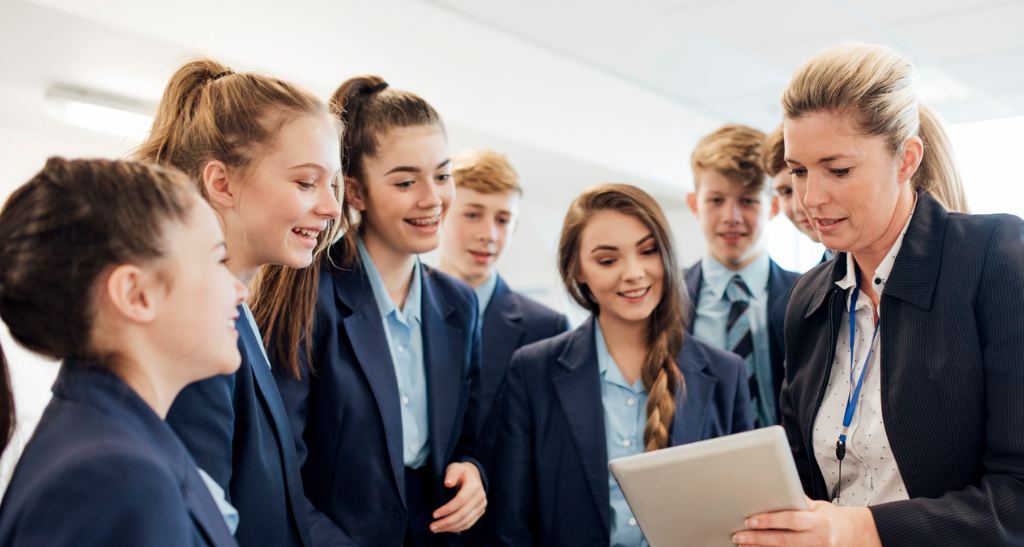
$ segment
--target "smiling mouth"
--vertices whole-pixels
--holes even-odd
[[[418,218],[414,219],[403,219],[408,223],[414,226],[421,227],[431,227],[437,225],[441,218],[441,214],[439,211],[435,216],[431,217]]]
[[[618,293],[619,295],[624,297],[628,299],[637,299],[642,297],[646,295],[649,291],[651,287],[649,286],[647,287]]]
[[[291,231],[305,238],[315,239],[321,231],[320,229],[311,229],[299,228],[295,228]]]
[[[830,226],[835,224],[839,222],[844,219],[830,219],[826,220],[822,219],[816,219],[818,223],[822,225],[823,226]]]

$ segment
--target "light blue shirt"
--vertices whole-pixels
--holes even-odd
[[[225,492],[204,470],[197,468],[200,475],[206,485],[229,529],[233,536],[236,532],[239,522],[239,514],[236,508],[229,503],[226,499]]]
[[[427,391],[423,347],[421,316],[421,301],[422,287],[419,258],[415,263],[411,285],[403,309],[399,310],[387,291],[382,278],[360,238],[357,239],[359,255],[370,282],[381,317],[397,379],[400,398],[403,439],[403,459],[406,467],[416,469],[423,466],[430,454]]]
[[[644,449],[643,435],[647,421],[646,408],[648,393],[641,379],[630,385],[608,351],[599,322],[595,319],[595,338],[603,404],[607,451],[609,460],[641,453]],[[611,514],[610,547],[648,547],[647,542],[613,474],[609,471],[608,479]]]
[[[768,302],[768,279],[770,271],[770,258],[765,251],[743,270],[735,271],[731,270],[707,254],[701,259],[702,277],[693,329],[693,334],[699,339],[716,347],[730,351],[726,343],[726,330],[731,303],[726,296],[726,290],[732,278],[737,274],[741,277],[751,293],[748,311],[754,350],[754,364],[758,379],[758,408],[753,409],[753,416],[759,419],[760,426],[764,427],[776,424],[776,404],[773,384],[767,320]]]
[[[485,314],[488,305],[492,297],[496,287],[498,277],[497,273],[492,272],[491,276],[481,285],[474,289],[477,297],[479,306],[478,310],[480,319],[482,320]]]

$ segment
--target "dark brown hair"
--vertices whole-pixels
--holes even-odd
[[[56,360],[76,357],[111,366],[113,355],[100,355],[92,343],[96,291],[102,275],[116,265],[151,261],[164,255],[164,233],[168,223],[186,221],[198,197],[190,180],[179,172],[133,162],[101,160],[69,160],[51,157],[42,170],[10,196],[0,212],[0,313],[14,340],[34,352]],[[13,428],[12,406],[4,359],[5,403],[8,419],[0,425],[8,440]]]
[[[256,73],[234,73],[224,65],[208,59],[199,59],[185,64],[172,77],[165,90],[151,131],[147,139],[134,153],[134,157],[178,168],[193,178],[204,197],[203,170],[210,161],[220,161],[247,177],[265,154],[272,150],[283,127],[299,115],[321,116],[338,122],[325,103],[308,91],[287,82]],[[312,329],[319,273],[317,257],[338,235],[342,224],[332,219],[319,235],[313,258],[313,267],[296,269],[280,265],[264,265],[250,284],[249,302],[269,353],[290,368],[298,369],[300,345],[308,358],[311,351],[311,340],[301,334]],[[285,335],[274,337],[277,343],[271,343],[273,330]],[[340,190],[334,195],[340,201]]]
[[[733,183],[752,190],[759,190],[764,187],[766,180],[765,172],[761,163],[761,152],[765,137],[764,133],[751,127],[735,124],[726,124],[703,138],[691,154],[691,166],[694,173],[695,190],[699,185],[697,174],[700,169],[714,170]]]
[[[676,395],[685,393],[684,381],[676,364],[684,339],[686,298],[684,283],[674,255],[672,238],[663,211],[654,199],[641,189],[629,185],[607,184],[588,189],[573,202],[563,224],[558,254],[559,270],[566,288],[574,300],[596,316],[600,314],[598,302],[586,285],[576,282],[580,269],[580,244],[582,233],[595,213],[602,211],[614,211],[635,217],[648,227],[657,243],[664,270],[662,298],[648,319],[646,344],[648,351],[641,374],[644,384],[650,395],[646,409],[648,419],[644,433],[644,440],[647,451],[665,448],[675,411]]]

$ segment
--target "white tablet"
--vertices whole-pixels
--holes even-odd
[[[730,540],[735,532],[745,529],[744,519],[755,514],[783,510],[804,510],[808,508],[784,430],[780,425],[612,460],[609,466],[651,547],[687,546],[728,547],[735,544]]]

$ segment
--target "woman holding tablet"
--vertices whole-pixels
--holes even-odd
[[[588,190],[574,201],[564,222],[559,249],[559,270],[571,296],[594,315],[576,330],[522,348],[513,356],[501,409],[490,504],[485,521],[486,544],[513,546],[567,546],[584,545],[639,546],[647,544],[607,464],[611,459],[747,430],[752,427],[746,373],[741,359],[684,335],[684,290],[666,219],[656,202],[640,189],[625,185],[603,185]]]
[[[247,290],[226,269],[224,239],[215,216],[183,174],[137,163],[51,158],[41,172],[11,195],[0,214],[0,315],[19,344],[44,356],[63,361],[51,399],[16,468],[0,509],[0,544],[7,546],[232,546],[236,544],[206,484],[187,449],[163,420],[179,391],[191,382],[237,370],[240,360],[234,323]]]
[[[911,64],[885,47],[854,44],[828,49],[798,68],[784,94],[786,160],[792,170],[795,188],[824,243],[841,254],[804,275],[794,287],[786,318],[787,373],[780,408],[806,494],[812,499],[810,511],[758,515],[748,520],[749,529],[733,538],[741,545],[1024,545],[1024,312],[1024,220],[1008,215],[969,215],[947,211],[965,207],[949,144],[935,114],[915,97]]]
[[[393,89],[378,76],[348,79],[335,93],[334,104],[343,114],[346,128],[342,146],[346,194],[344,220],[357,219],[323,259],[312,341],[314,359],[298,367],[275,362],[274,372],[291,420],[312,512],[314,540],[317,544],[387,547],[458,546],[458,533],[467,529],[483,514],[486,501],[480,467],[473,453],[479,372],[479,319],[475,295],[469,286],[422,264],[417,255],[437,248],[441,221],[454,193],[447,139],[441,117],[424,99],[410,92]]]

